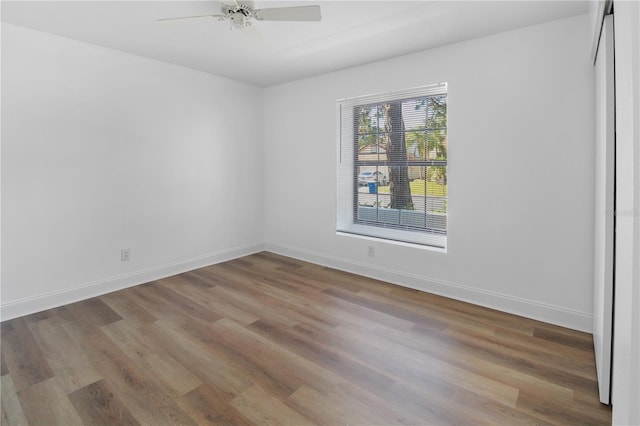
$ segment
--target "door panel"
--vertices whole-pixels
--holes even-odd
[[[610,404],[611,362],[613,305],[614,273],[614,233],[615,219],[614,208],[615,152],[615,109],[613,15],[606,15],[604,21],[596,59],[596,109],[595,192],[595,236],[593,333],[600,402]]]

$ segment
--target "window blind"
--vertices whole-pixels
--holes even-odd
[[[441,83],[404,90],[337,100],[337,171],[336,230],[340,233],[352,234],[401,242],[446,248],[448,198],[447,173],[447,83]]]

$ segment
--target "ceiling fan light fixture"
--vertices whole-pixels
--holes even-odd
[[[241,29],[246,27],[250,23],[246,20],[246,16],[241,12],[236,12],[231,14],[230,15],[230,19],[231,27],[237,29]]]

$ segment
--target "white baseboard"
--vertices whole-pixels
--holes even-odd
[[[266,243],[239,247],[177,262],[170,264],[91,282],[56,291],[0,304],[0,320],[6,320],[34,313],[97,296],[207,266],[245,256],[265,250],[290,257],[415,289],[553,324],[590,333],[592,332],[592,318],[591,314],[570,309],[454,283],[345,259],[288,246]]]
[[[9,302],[0,304],[0,320],[6,320],[34,313],[108,293],[207,266],[241,257],[264,250],[264,244],[255,244],[235,248],[179,261],[174,263],[90,282],[59,290]]]
[[[592,329],[592,314],[499,293],[475,288],[459,284],[417,275],[364,263],[358,262],[288,246],[266,243],[265,250],[278,254],[352,273],[435,294],[517,315],[576,330],[591,333]]]

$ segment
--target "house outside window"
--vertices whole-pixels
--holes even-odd
[[[401,242],[442,248],[446,247],[448,196],[447,169],[448,149],[447,126],[447,84],[439,84],[396,92],[348,99],[338,101],[338,177],[337,200],[337,232],[352,234]]]

